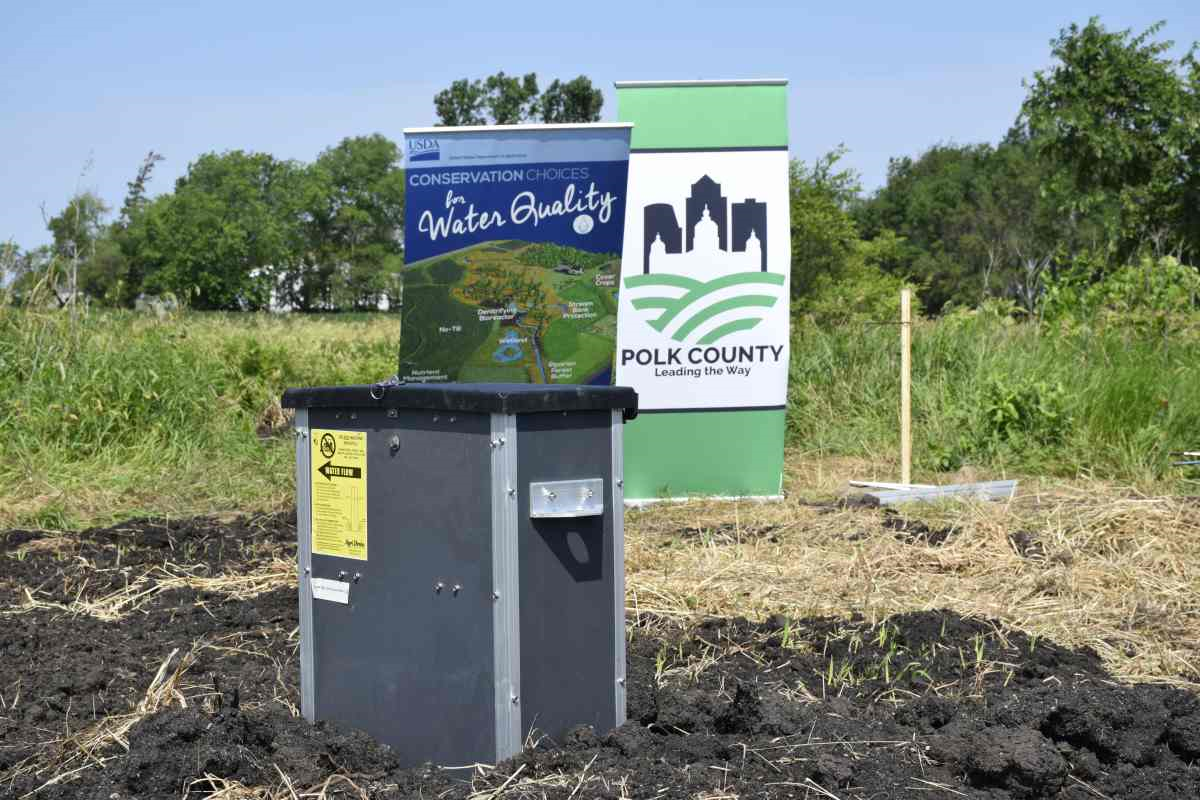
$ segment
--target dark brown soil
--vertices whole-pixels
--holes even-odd
[[[922,521],[909,519],[890,509],[885,509],[883,527],[894,531],[896,538],[908,544],[919,544],[933,546],[941,546],[954,534],[954,527],[932,527]]]
[[[37,792],[34,797],[110,799],[204,796],[223,779],[278,788],[285,773],[299,791],[340,772],[373,797],[460,798],[503,788],[495,797],[818,798],[1174,798],[1200,798],[1200,702],[1188,692],[1160,686],[1119,684],[1090,650],[1072,651],[992,624],[938,611],[898,615],[881,624],[831,619],[706,620],[685,628],[644,616],[631,623],[628,681],[630,722],[614,732],[577,729],[559,743],[545,740],[494,770],[472,776],[433,768],[399,769],[397,755],[360,733],[332,724],[311,725],[292,714],[297,701],[295,590],[284,588],[241,602],[184,590],[165,592],[120,621],[106,622],[56,609],[14,611],[28,589],[62,604],[110,590],[165,562],[203,566],[210,574],[246,571],[290,548],[295,527],[284,516],[232,520],[139,521],[50,541],[50,533],[14,531],[0,535],[0,783],[0,797],[22,797],[44,785],[72,755],[80,771]],[[187,701],[144,718],[127,733],[128,751],[113,743],[88,764],[68,738],[106,716],[131,712],[170,652],[189,653],[197,641],[203,643],[180,686]],[[348,783],[330,785],[329,796],[359,796]]]

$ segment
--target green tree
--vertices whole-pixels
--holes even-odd
[[[5,290],[13,302],[19,305],[33,301],[34,288],[43,282],[51,288],[57,283],[61,283],[59,272],[60,261],[55,255],[51,245],[42,245],[31,250],[21,251],[14,246],[14,250],[10,251],[14,260],[8,265],[8,281]]]
[[[400,149],[394,142],[379,134],[344,139],[336,146],[323,151],[308,171],[304,193],[307,204],[308,255],[285,282],[285,295],[302,310],[321,308],[375,308],[384,295],[392,297],[401,260],[404,217],[404,172],[400,167]]]
[[[603,102],[603,93],[593,86],[591,80],[585,76],[581,75],[565,83],[556,79],[551,83],[537,100],[537,115],[543,123],[575,123],[599,121]]]
[[[858,229],[849,209],[857,199],[860,189],[857,173],[850,169],[838,169],[838,164],[846,150],[841,147],[815,160],[811,166],[801,161],[792,161],[790,173],[791,261],[791,291],[793,299],[803,298],[811,292],[820,276],[828,276],[835,279],[843,272],[854,253],[858,239]]]
[[[53,236],[55,253],[66,260],[78,256],[83,257],[92,249],[97,239],[101,236],[104,225],[104,217],[109,213],[110,209],[99,196],[91,192],[82,192],[71,198],[65,208],[47,222],[47,227]]]
[[[95,243],[87,259],[80,264],[78,275],[78,287],[83,294],[90,298],[106,305],[117,305],[121,303],[128,266],[128,262],[111,228],[105,228]]]
[[[1148,248],[1156,253],[1200,253],[1200,65],[1195,57],[1196,45],[1177,61],[1167,55],[1173,43],[1154,39],[1164,27],[1161,22],[1136,35],[1129,30],[1112,32],[1093,17],[1086,25],[1065,27],[1051,44],[1056,65],[1034,74],[1021,114],[1042,157],[1068,170],[1074,192],[1064,195],[1063,214],[1088,216],[1098,207],[1115,201],[1116,214],[1112,216],[1113,263],[1125,263],[1135,251]]]
[[[118,225],[128,225],[131,219],[142,210],[147,202],[146,189],[156,164],[165,159],[162,155],[150,149],[139,168],[133,180],[127,182],[127,193],[118,220]]]
[[[433,100],[440,125],[453,126],[483,125],[488,123],[484,113],[485,109],[486,90],[481,80],[471,80],[463,78],[455,81],[447,88],[438,93]]]
[[[886,230],[871,241],[856,240],[842,268],[836,273],[824,273],[816,277],[810,291],[795,303],[796,310],[810,315],[822,322],[835,322],[851,320],[856,317],[877,320],[894,320],[899,318],[900,292],[910,281],[888,269],[902,254],[905,240]]]
[[[501,71],[485,79],[485,104],[490,112],[493,123],[499,125],[520,123],[529,120],[533,114],[539,91],[535,73],[529,73],[519,79]]]
[[[127,192],[119,217],[112,227],[112,240],[119,254],[110,252],[107,258],[108,285],[103,288],[103,294],[113,302],[125,306],[132,307],[141,291],[145,275],[144,266],[138,252],[139,240],[131,229],[139,222],[150,201],[145,193],[155,167],[164,157],[152,150],[147,153],[132,180],[127,183]]]
[[[22,253],[20,247],[11,239],[5,242],[0,242],[0,307],[10,303],[12,286],[19,276],[19,269],[22,262]]]
[[[528,73],[519,78],[501,71],[484,79],[458,79],[435,96],[434,104],[440,125],[453,126],[495,124],[516,124],[529,121],[551,123],[598,122],[603,104],[603,95],[586,76],[581,75],[567,82],[555,80],[540,94],[536,73]]]
[[[935,145],[916,158],[900,157],[890,161],[887,184],[855,210],[864,236],[869,239],[894,231],[905,240],[889,270],[916,278],[922,283],[921,298],[926,309],[937,314],[949,303],[972,305],[993,296],[1008,296],[1032,312],[1038,302],[1047,270],[1053,270],[1061,250],[1072,238],[1071,226],[1056,218],[1053,205],[1043,197],[1052,180],[1034,156],[1025,133],[1016,129],[999,145]]]
[[[1057,174],[1046,169],[1034,155],[1031,143],[1019,131],[1015,131],[985,159],[974,200],[977,211],[962,242],[966,254],[974,254],[974,269],[983,268],[980,301],[992,296],[1004,296],[1015,300],[1027,313],[1034,314],[1039,310],[1047,277],[1057,273],[1064,258],[1080,246],[1081,221],[1061,218],[1052,199],[1059,183]]]
[[[126,307],[133,307],[141,293],[169,291],[160,273],[169,259],[176,242],[170,228],[173,216],[172,209],[175,198],[174,193],[164,193],[158,197],[148,200],[119,231],[117,238],[126,261],[126,272],[119,291],[119,302]]]
[[[144,286],[151,291],[170,291],[200,309],[257,309],[266,307],[277,275],[288,272],[293,263],[304,255],[305,237],[301,224],[303,169],[293,162],[278,160],[267,154],[232,151],[221,154],[207,153],[188,166],[188,173],[177,181],[173,194],[150,205],[143,230],[139,231],[145,264],[151,265]]]
[[[110,209],[99,196],[91,191],[77,193],[59,214],[48,220],[47,227],[53,237],[53,254],[61,263],[62,282],[55,281],[53,287],[61,305],[74,304],[82,290],[81,276],[85,278],[92,272],[98,246],[106,231],[104,220]]]
[[[529,73],[521,78],[510,76],[501,71],[482,80],[459,79],[435,96],[434,103],[440,124],[450,126],[496,124],[515,124],[526,121],[534,115],[539,91],[535,73]]]
[[[939,145],[930,148],[916,158],[906,156],[890,160],[886,184],[857,211],[864,236],[871,239],[891,230],[904,239],[905,245],[898,255],[900,271],[920,277],[926,285],[921,297],[924,307],[936,313],[949,301],[972,302],[980,295],[983,274],[1001,260],[1002,247],[989,225],[978,231],[972,229],[981,216],[978,201],[986,179],[985,162],[993,151],[989,145]],[[980,269],[976,259],[981,255],[985,267]]]

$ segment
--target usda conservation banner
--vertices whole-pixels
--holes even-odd
[[[626,203],[630,126],[626,124],[588,124],[409,129],[404,132],[407,152],[404,289],[399,377],[410,382],[432,381],[611,384],[617,322],[617,288]]]
[[[634,123],[619,305],[616,382],[638,390],[640,416],[625,427],[626,497],[632,500],[705,495],[772,497],[781,494],[784,422],[788,370],[790,257],[786,91],[785,81],[618,82],[619,118]]]

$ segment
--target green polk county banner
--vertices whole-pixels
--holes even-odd
[[[771,498],[781,496],[788,360],[790,248],[786,92],[784,80],[740,81],[617,82],[619,120],[633,124],[618,312],[616,383],[634,387],[639,395],[639,417],[625,426],[625,497],[637,501],[698,495]]]

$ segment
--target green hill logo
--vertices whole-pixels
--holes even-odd
[[[762,321],[764,313],[778,302],[786,276],[767,272],[747,272],[725,275],[706,282],[682,275],[666,274],[647,274],[631,276],[624,281],[625,288],[635,295],[631,303],[635,310],[656,312],[647,324],[660,333],[668,333],[676,342],[693,342],[700,345],[713,344],[732,334],[753,329]],[[713,327],[705,324],[721,315],[728,315],[740,311],[736,316]],[[712,299],[713,294],[728,295],[720,299]]]
[[[647,324],[678,342],[692,342],[706,346],[733,334],[753,329],[780,299],[786,276],[767,271],[766,247],[767,227],[766,204],[751,198],[730,205],[717,182],[706,174],[691,186],[691,193],[685,203],[685,225],[678,224],[675,207],[668,203],[651,203],[643,208],[643,274],[630,276],[623,282],[635,310],[653,312]]]

